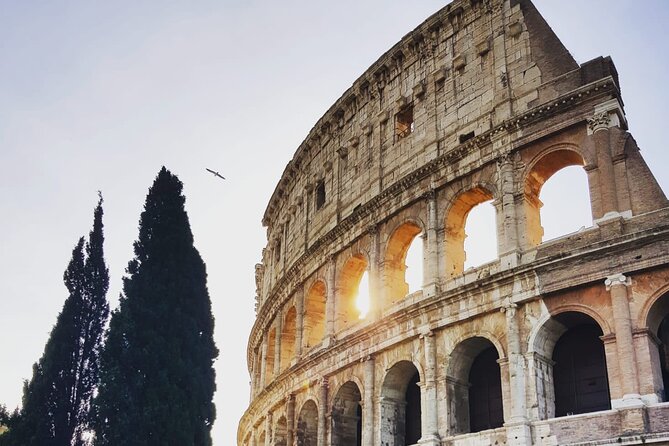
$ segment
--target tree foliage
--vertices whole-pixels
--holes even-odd
[[[106,297],[109,279],[103,253],[104,240],[102,218],[102,197],[94,211],[94,223],[87,242],[81,237],[72,252],[72,257],[64,274],[63,279],[69,294],[51,332],[42,357],[33,367],[33,379],[24,383],[23,402],[21,411],[5,418],[9,431],[0,438],[0,445],[41,446],[76,446],[84,444],[80,435],[87,429],[92,397],[98,379],[100,354],[103,334],[109,312]]]
[[[163,167],[149,190],[139,224],[139,238],[134,244],[134,258],[129,262],[118,309],[113,313],[102,359],[101,381],[96,404],[96,445],[133,445],[190,446],[211,445],[210,430],[215,417],[213,395],[215,388],[213,362],[218,353],[213,340],[214,323],[206,283],[205,265],[193,244],[193,238],[185,208],[181,181]]]

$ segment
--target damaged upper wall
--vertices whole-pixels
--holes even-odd
[[[580,68],[529,0],[460,0],[450,4],[429,18],[384,54],[336,102],[315,125],[287,166],[271,198],[262,221],[268,230],[268,243],[263,259],[266,273],[260,282],[267,288],[276,274],[290,266],[317,240],[390,186],[445,153],[542,103],[552,100],[582,85],[609,76],[617,82],[617,75],[610,60],[601,58]]]

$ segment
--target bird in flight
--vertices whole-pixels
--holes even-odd
[[[213,175],[222,179],[225,179],[225,177],[224,177],[216,171],[212,170],[208,168],[206,168],[207,171],[213,174]]]

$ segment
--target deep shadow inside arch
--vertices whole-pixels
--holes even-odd
[[[419,383],[420,377],[418,370],[411,361],[400,361],[391,367],[385,377],[381,391],[380,408],[381,423],[380,427],[381,437],[381,444],[406,446],[417,444],[421,437],[421,400]]]
[[[337,393],[333,401],[331,417],[332,427],[331,435],[332,439],[332,446],[362,446],[362,426],[361,393],[357,385],[353,382],[349,381],[342,386]]]

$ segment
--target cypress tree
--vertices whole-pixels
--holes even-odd
[[[9,431],[0,437],[0,445],[38,446],[76,446],[84,444],[81,435],[87,428],[92,396],[98,380],[98,368],[103,332],[109,312],[106,296],[108,285],[108,272],[103,255],[102,197],[94,211],[94,224],[87,243],[81,237],[73,250],[71,259],[63,276],[64,282],[69,294],[51,332],[42,357],[33,367],[32,379],[24,383],[23,405],[20,411],[7,420]]]
[[[210,430],[216,414],[212,400],[215,388],[213,362],[218,353],[213,340],[214,323],[207,289],[205,265],[194,245],[180,180],[163,167],[149,190],[139,224],[139,238],[134,244],[134,258],[129,262],[118,309],[113,312],[102,358],[101,380],[96,405],[95,445],[131,445],[191,446],[211,445]]]

